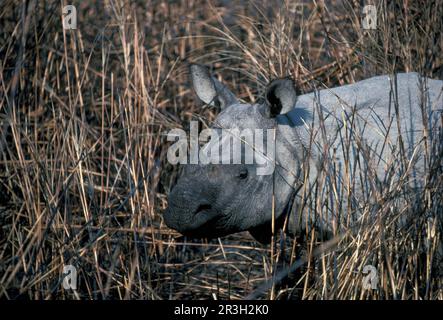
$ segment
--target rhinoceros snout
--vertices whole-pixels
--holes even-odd
[[[216,219],[219,215],[211,203],[199,196],[189,194],[189,189],[183,190],[178,188],[172,192],[169,198],[169,204],[163,216],[166,224],[169,227],[176,230],[185,235],[197,236],[201,236],[205,237],[205,229],[203,226]]]

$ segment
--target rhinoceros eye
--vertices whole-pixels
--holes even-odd
[[[241,169],[238,175],[239,178],[242,179],[246,179],[248,175],[248,171],[247,168],[242,168],[244,169]]]

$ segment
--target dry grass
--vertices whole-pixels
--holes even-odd
[[[193,61],[210,64],[244,100],[251,102],[258,97],[269,79],[289,75],[295,78],[301,92],[308,92],[317,87],[345,84],[377,74],[404,71],[417,71],[434,78],[443,79],[442,1],[379,1],[378,31],[361,29],[361,8],[356,1],[305,1],[301,7],[289,2],[264,6],[260,2],[194,1],[75,1],[79,15],[78,30],[63,30],[61,23],[62,1],[30,1],[7,1],[0,3],[0,134],[0,297],[12,299],[112,299],[243,298],[298,259],[304,263],[289,278],[256,295],[261,298],[348,299],[443,299],[441,250],[443,199],[442,136],[431,143],[427,150],[428,167],[427,188],[419,195],[407,192],[408,171],[397,185],[378,185],[369,192],[362,206],[365,213],[362,223],[342,236],[331,252],[318,252],[315,233],[307,233],[305,245],[283,236],[271,246],[260,246],[246,232],[211,241],[189,241],[166,227],[162,221],[162,213],[167,205],[167,195],[177,176],[179,169],[167,163],[165,133],[171,128],[187,126],[191,118],[213,119],[215,110],[201,110],[188,84],[187,63]],[[381,283],[378,290],[362,289],[362,268],[368,264],[377,266]],[[78,268],[79,284],[77,291],[63,290],[61,283],[62,269],[68,263]],[[314,214],[327,214],[340,199],[332,197],[330,202],[306,201]],[[340,186],[326,182],[318,187],[328,195],[335,194]],[[402,217],[412,217],[407,224],[398,224]],[[406,154],[398,154],[400,161],[408,162]],[[351,208],[342,208],[345,215]]]

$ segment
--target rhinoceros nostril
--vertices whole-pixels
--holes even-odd
[[[213,207],[209,204],[200,204],[197,209],[196,208],[195,214],[197,214],[201,212],[211,210],[212,208]]]

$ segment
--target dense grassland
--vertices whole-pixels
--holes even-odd
[[[155,1],[73,1],[78,13],[77,30],[62,29],[62,8],[66,1],[1,1],[0,9],[0,297],[12,299],[182,299],[197,298],[239,299],[247,297],[281,299],[443,299],[442,237],[443,225],[443,134],[429,143],[426,154],[428,164],[426,188],[419,194],[409,191],[407,169],[399,183],[373,184],[361,205],[366,218],[351,232],[338,231],[333,241],[322,248],[313,231],[295,239],[277,235],[271,246],[259,245],[247,232],[213,240],[190,240],[167,228],[162,219],[168,195],[179,173],[179,168],[168,164],[166,133],[173,128],[188,128],[190,119],[209,124],[218,110],[202,109],[189,84],[187,67],[190,62],[208,64],[244,101],[253,102],[260,97],[267,82],[276,77],[293,76],[300,92],[350,83],[375,75],[406,71],[416,71],[434,79],[443,79],[443,1],[377,1],[377,30],[364,30],[361,25],[362,9],[359,1]],[[63,265],[73,264],[78,271],[78,290],[64,290],[61,283]],[[334,186],[325,182],[326,201],[309,201],[313,215],[332,209]],[[362,288],[364,265],[376,266],[379,278],[378,290]],[[273,279],[279,279],[261,291],[253,291]],[[286,278],[283,270],[291,266],[293,272]],[[405,153],[401,161],[409,163]]]

